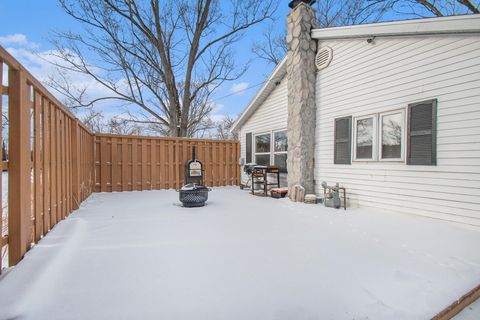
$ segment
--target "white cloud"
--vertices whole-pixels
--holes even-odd
[[[226,117],[228,115],[218,114],[214,114],[210,116],[211,120],[215,122],[219,122],[223,121]]]
[[[10,44],[4,48],[39,80],[45,84],[51,78],[60,79],[60,70],[54,64],[62,65],[64,62],[60,58],[56,57],[59,53],[55,50],[38,50],[38,45],[29,41],[25,35],[19,34],[15,34],[0,37],[0,45]],[[110,90],[101,85],[89,76],[76,72],[65,70],[61,70],[62,74],[68,80],[70,88],[86,88],[86,99],[95,99],[101,97],[114,95]],[[113,101],[105,100],[95,105],[103,109],[112,107],[116,110],[116,105]],[[64,96],[52,89],[48,90],[57,97],[60,101],[64,101]],[[117,85],[122,86],[122,82],[120,79]],[[8,79],[4,76],[4,82]]]
[[[25,35],[21,34],[11,34],[13,35],[0,36],[0,43],[2,46],[11,45],[24,45],[28,43],[27,37]]]
[[[211,100],[208,102],[212,109],[212,113],[216,114],[217,113],[221,111],[225,107],[224,105],[212,100]]]
[[[0,36],[0,45],[5,46],[21,46],[31,48],[37,48],[38,44],[29,41],[27,37],[23,34],[17,33],[18,34],[13,34],[4,36]]]
[[[239,95],[243,93],[249,86],[249,83],[247,82],[241,82],[236,84],[235,85],[234,83],[230,89],[230,93],[236,94]]]
[[[38,80],[44,83],[48,81],[50,77],[56,78],[60,78],[59,69],[53,63],[62,64],[62,60],[54,56],[58,53],[53,50],[50,50],[34,52],[32,50],[24,48],[10,48],[5,49],[29,70]],[[92,78],[86,75],[71,71],[61,71],[66,72],[64,75],[68,80],[71,88],[87,88],[87,96],[92,99],[104,96],[111,96],[112,94],[108,89],[100,85]],[[63,101],[64,97],[53,90],[49,90],[61,101]]]

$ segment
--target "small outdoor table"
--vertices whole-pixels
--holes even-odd
[[[264,195],[267,196],[268,192],[268,185],[276,185],[280,189],[280,169],[275,166],[254,166],[251,174],[252,188],[252,194],[255,194],[255,184],[263,184]],[[277,182],[273,183],[268,183],[268,174],[275,174]],[[262,180],[258,181],[254,178],[262,178]]]

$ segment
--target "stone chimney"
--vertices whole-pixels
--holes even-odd
[[[311,31],[315,26],[315,11],[310,5],[315,1],[297,0],[290,3],[293,9],[287,18],[287,43],[288,47],[287,64],[288,94],[288,158],[287,162],[289,195],[294,195],[293,189],[295,185],[301,185],[305,190],[305,194],[314,193],[314,159],[316,118],[315,97],[315,85],[316,77],[315,56],[317,48],[316,41],[311,38]]]

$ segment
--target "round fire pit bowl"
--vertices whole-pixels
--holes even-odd
[[[179,199],[184,207],[201,207],[205,205],[205,203],[208,199],[208,192],[212,190],[202,185],[188,184],[184,186],[179,190],[178,189],[179,195]]]

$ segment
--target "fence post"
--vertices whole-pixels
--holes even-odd
[[[15,265],[20,261],[30,246],[31,240],[31,208],[32,204],[31,191],[32,155],[31,156],[30,118],[31,106],[30,91],[27,85],[25,72],[22,70],[15,70],[9,67],[9,180],[8,191],[9,211],[9,265]]]
[[[72,163],[72,182],[71,180],[72,185],[73,205],[73,210],[78,209],[81,201],[80,188],[80,161],[81,157],[80,150],[80,134],[79,130],[80,128],[78,119],[75,119],[71,128],[71,141]]]

